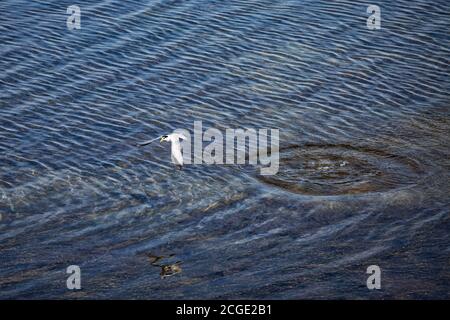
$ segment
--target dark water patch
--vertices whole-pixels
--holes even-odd
[[[274,176],[257,176],[260,181],[294,193],[309,195],[333,195],[356,194],[379,192],[415,185],[419,182],[424,172],[419,163],[413,159],[375,148],[360,146],[354,146],[346,144],[307,144],[303,145],[296,145],[280,148],[280,171]]]

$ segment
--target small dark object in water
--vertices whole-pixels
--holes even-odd
[[[159,266],[159,265],[155,263],[162,259],[165,257],[163,256],[156,256],[151,254],[147,254],[147,255],[149,258],[151,264],[155,266]]]
[[[179,261],[178,261],[173,264],[158,264],[157,262],[161,260],[167,258],[163,256],[158,256],[151,254],[147,254],[150,260],[151,265],[153,266],[160,267],[161,269],[160,275],[162,279],[179,273],[183,271],[180,265],[183,262]],[[168,256],[168,258],[174,256],[174,254],[172,254]]]
[[[166,276],[167,277],[180,273],[182,270],[181,266],[178,264],[181,264],[181,261],[177,261],[177,262],[171,265],[161,265],[161,271],[160,275],[163,280]]]

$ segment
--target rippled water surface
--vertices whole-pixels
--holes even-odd
[[[69,31],[66,25],[68,1],[0,1],[0,298],[137,298],[160,299],[205,298],[450,298],[449,192],[450,164],[450,1],[379,1],[382,17],[381,30],[369,30],[366,25],[368,2],[354,1],[203,0],[77,1],[81,9],[81,29]],[[138,149],[135,144],[181,127],[190,130],[201,119],[205,128],[280,128],[279,174],[264,177],[252,166],[191,165],[177,171],[170,162],[170,146],[157,143]],[[66,289],[66,267],[77,264],[82,269],[82,290],[72,291]],[[367,266],[376,264],[382,269],[382,290],[367,290]]]

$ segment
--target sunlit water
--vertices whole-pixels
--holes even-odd
[[[73,1],[31,1],[5,0],[0,3],[0,298],[137,298],[160,299],[201,298],[450,298],[449,199],[450,72],[450,1],[377,1],[382,10],[382,29],[370,31],[366,25],[368,2],[353,1],[201,0],[184,1],[77,1],[81,9],[81,30],[68,31],[66,9]],[[205,127],[226,128],[280,128],[280,170],[276,176],[260,176],[256,167],[195,165],[176,171],[170,161],[170,146],[157,143],[138,149],[136,143],[179,128],[191,129],[195,120],[202,120]],[[78,264],[82,271],[82,291],[71,291],[66,288],[66,267]],[[367,266],[375,264],[382,269],[382,290],[367,290]],[[161,279],[164,269],[170,276]]]

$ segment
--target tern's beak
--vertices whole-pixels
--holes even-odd
[[[160,138],[160,143],[162,143],[163,142],[165,138],[163,137]]]

